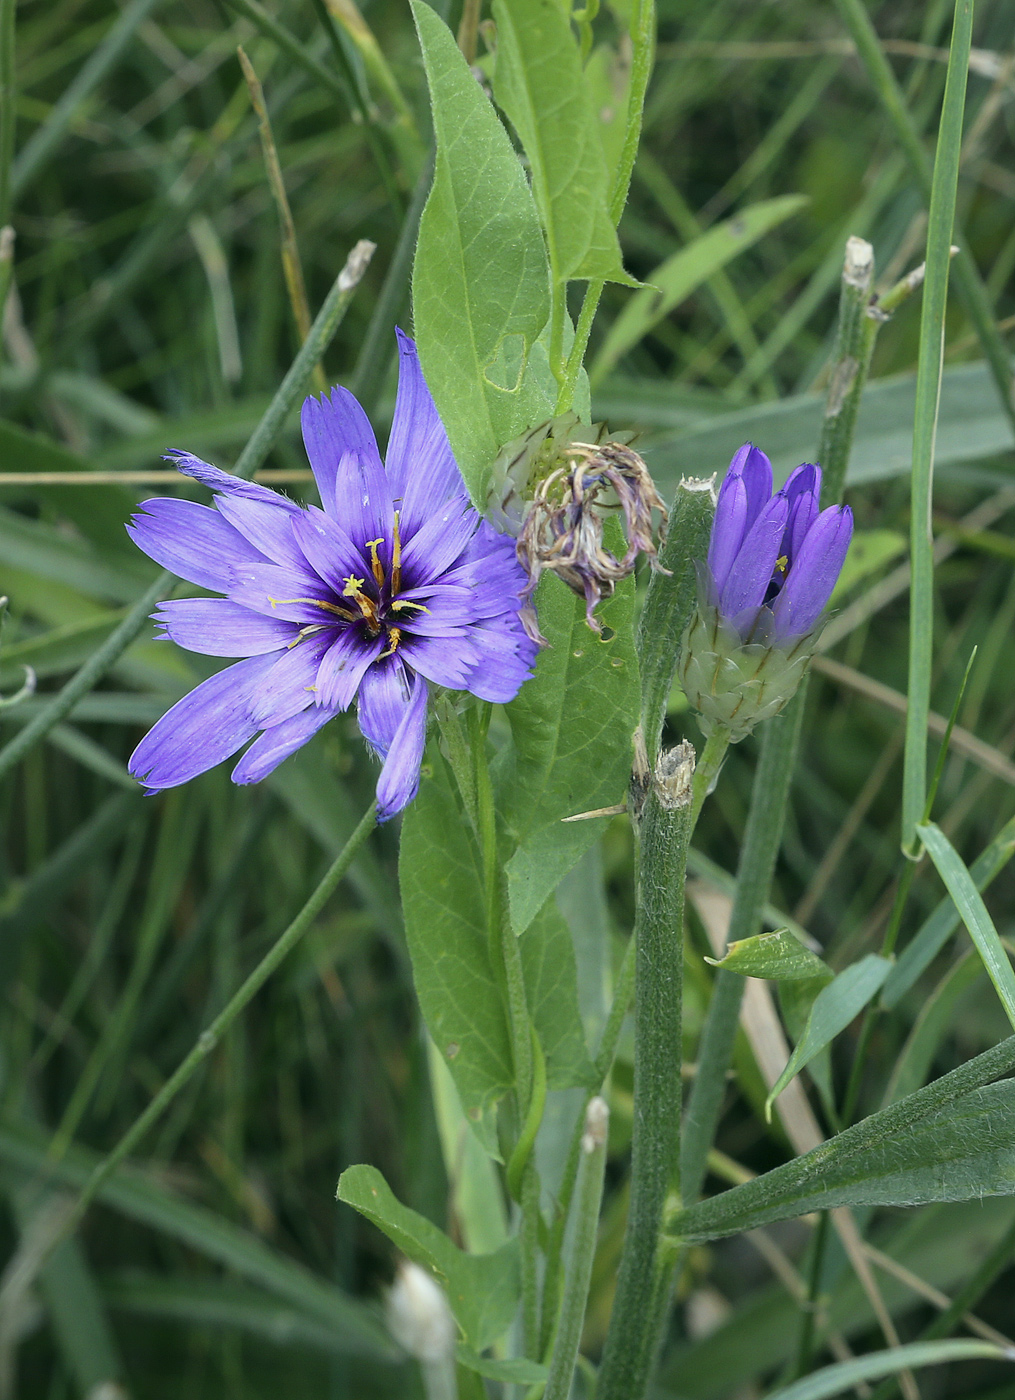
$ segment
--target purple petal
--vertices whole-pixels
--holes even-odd
[[[164,629],[164,635],[182,647],[197,653],[225,657],[248,657],[282,649],[296,638],[298,630],[293,623],[280,619],[263,616],[227,599],[211,598],[170,600],[162,602],[153,617]]]
[[[351,540],[359,547],[364,558],[369,558],[369,541],[377,542],[378,556],[386,572],[390,567],[394,537],[394,505],[389,481],[380,463],[365,463],[350,454],[341,460],[336,477],[334,514]]]
[[[708,556],[708,564],[718,589],[724,585],[744,538],[747,519],[747,492],[741,476],[728,474],[720,490],[712,528]]]
[[[319,399],[311,397],[304,402],[301,413],[301,424],[305,446],[325,510],[330,513],[335,507],[335,491],[337,474],[343,457],[349,455],[367,465],[381,469],[381,461],[373,430],[361,406],[348,390],[336,386],[329,395]]]
[[[821,469],[813,464],[803,464],[792,472],[781,490],[789,503],[789,514],[780,554],[785,555],[791,567],[805,536],[818,516],[821,485]]]
[[[268,488],[225,472],[203,461],[192,454],[179,450],[173,450],[163,455],[165,460],[173,461],[180,472],[201,482],[216,492],[281,508],[291,512],[298,512],[301,508],[297,503]]]
[[[747,529],[751,527],[764,509],[772,495],[772,468],[770,460],[766,454],[749,442],[737,452],[734,460],[741,459],[740,470],[747,493]]]
[[[317,674],[322,659],[333,639],[329,629],[304,638],[295,646],[282,653],[255,687],[250,700],[250,713],[258,728],[275,725],[289,718],[314,703]]]
[[[407,587],[419,587],[438,578],[458,560],[475,533],[479,517],[464,495],[444,502],[407,542],[403,536],[402,559],[402,574]]]
[[[461,493],[464,488],[447,436],[422,373],[414,341],[396,327],[399,350],[399,383],[390,436],[385,461],[393,495],[400,503],[400,520],[403,534],[407,536],[415,532],[427,517],[449,497]]]
[[[293,535],[293,529],[297,521],[306,517],[303,510],[292,512],[272,503],[238,497],[219,496],[216,501],[217,510],[263,555],[273,562],[292,569],[305,570],[306,562]]]
[[[388,645],[386,636],[371,638],[360,626],[352,626],[333,635],[334,639],[322,660],[317,674],[315,699],[318,705],[333,710],[346,710],[351,703],[367,670],[378,658]]]
[[[476,627],[462,628],[457,636],[449,637],[405,636],[400,651],[409,666],[434,683],[451,689],[466,690],[470,673],[479,659],[478,653],[471,640]]]
[[[136,748],[129,761],[129,770],[150,792],[177,786],[206,771],[233,754],[256,733],[260,725],[250,717],[250,696],[276,662],[273,656],[257,656],[238,662],[204,681],[174,705],[156,724]]]
[[[478,626],[472,629],[471,640],[480,654],[467,682],[466,689],[481,699],[497,703],[507,703],[514,699],[525,680],[531,678],[538,647],[524,632],[520,623],[516,623],[509,632],[504,626]]]
[[[418,791],[420,765],[425,745],[427,693],[426,682],[419,676],[409,674],[397,657],[390,660],[395,664],[373,666],[364,679],[359,696],[359,723],[364,735],[384,761],[377,787],[378,821],[385,821],[405,807]]]
[[[784,584],[772,607],[778,638],[782,641],[805,634],[813,628],[828,602],[843,565],[852,535],[853,519],[850,507],[834,506],[822,512],[808,533]]]
[[[232,771],[232,781],[239,784],[247,784],[260,781],[276,768],[282,761],[306,743],[325,724],[334,717],[335,711],[317,707],[311,707],[267,729],[256,738]]]
[[[334,592],[306,565],[303,572],[264,562],[253,564],[243,564],[230,571],[228,582],[224,585],[232,601],[261,614],[309,626],[337,623],[339,619],[333,611],[315,606],[313,599],[331,603]]]
[[[748,608],[760,606],[764,601],[779,554],[788,512],[788,504],[784,496],[776,495],[768,504],[746,534],[720,594],[720,610],[723,616],[729,618]]]
[[[158,563],[180,577],[200,586],[219,591],[227,591],[230,572],[236,565],[264,561],[264,556],[214,509],[187,500],[175,498],[155,498],[142,503],[141,510],[125,528],[135,544]]]
[[[364,558],[364,553],[350,538],[343,526],[322,511],[313,509],[293,518],[291,528],[295,540],[306,561],[337,595],[341,596],[346,580],[351,576],[369,576],[369,552]]]

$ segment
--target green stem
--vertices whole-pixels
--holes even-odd
[[[725,729],[716,729],[708,738],[698,758],[694,775],[691,820],[691,832],[695,829],[700,812],[706,798],[713,787],[725,760],[730,741],[730,731]]]
[[[829,1212],[821,1211],[811,1245],[811,1258],[806,1299],[802,1306],[801,1323],[796,1361],[791,1379],[796,1379],[806,1374],[810,1368],[813,1350],[818,1304],[824,1265],[824,1259],[829,1227]]]
[[[806,679],[781,716],[764,725],[750,808],[737,874],[737,884],[728,933],[730,942],[757,934],[780,844],[806,698]],[[705,1173],[708,1152],[717,1126],[731,1057],[745,982],[738,974],[720,970],[716,976],[697,1058],[697,1068],[685,1116],[681,1166],[684,1200],[693,1201],[699,1194]]]
[[[94,1199],[116,1168],[134,1149],[212,1052],[221,1038],[310,927],[344,877],[357,853],[376,825],[376,803],[372,803],[304,906],[249,975],[224,1008],[201,1034],[189,1053],[114,1148],[92,1171],[57,1238],[51,1242],[51,1249],[76,1229]]]
[[[16,0],[0,0],[0,228],[9,225],[11,215],[11,182],[16,120],[15,23]],[[0,300],[0,313],[4,302]]]
[[[332,340],[376,246],[364,240],[355,245],[320,310],[308,336],[235,465],[233,474],[249,479],[261,465],[277,439],[292,408],[305,391],[310,375]],[[106,640],[44,709],[0,750],[0,776],[11,769],[35,744],[42,740],[105,675],[140,634],[156,604],[164,598],[173,585],[173,575],[162,570],[152,584]]]
[[[823,472],[823,503],[836,502],[842,498],[848,461],[861,394],[866,380],[880,321],[870,314],[869,298],[874,271],[873,248],[864,240],[852,237],[847,242],[841,286],[837,344],[831,367],[829,387],[817,457]]]
[[[932,511],[933,469],[945,336],[945,315],[961,145],[962,126],[973,15],[973,0],[957,0],[954,26],[929,204],[926,278],[921,307],[920,350],[917,369],[911,496],[911,582],[908,704],[906,718],[902,806],[902,848],[913,859],[921,846],[915,830],[923,815],[926,801],[927,723],[929,713],[933,642],[934,573]]]
[[[859,57],[866,69],[925,201],[929,207],[932,191],[932,167],[905,98],[879,40],[864,0],[836,0],[840,14],[857,48]],[[993,316],[990,298],[968,246],[968,241],[960,226],[954,229],[955,242],[959,245],[955,268],[956,286],[977,334],[996,383],[1004,410],[1015,425],[1015,396],[1012,392],[1010,358]],[[973,9],[970,0],[962,0],[956,11],[956,24],[963,8]],[[961,72],[963,84],[968,66],[968,56]]]
[[[654,774],[639,829],[638,903],[635,932],[636,946],[634,1113],[629,1214],[614,1303],[597,1385],[597,1400],[640,1400],[647,1390],[655,1358],[668,1289],[673,1243],[660,1244],[663,1213],[679,1161],[681,1082],[681,983],[682,979],[684,875],[691,820],[691,763],[671,766],[664,755]]]
[[[574,338],[555,406],[555,416],[571,410],[576,392],[578,380],[584,361],[592,325],[605,284],[602,280],[590,282],[587,286],[575,332]]]
[[[575,1202],[566,1259],[564,1292],[547,1382],[543,1400],[569,1400],[587,1302],[596,1242],[605,1171],[608,1111],[604,1100],[597,1097],[591,1100],[584,1116]]]

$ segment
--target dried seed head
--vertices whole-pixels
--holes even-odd
[[[601,599],[611,597],[617,581],[632,573],[639,552],[645,552],[654,568],[659,568],[653,534],[653,512],[659,511],[664,528],[668,512],[640,455],[621,442],[595,444],[572,442],[567,446],[567,465],[556,467],[539,482],[518,537],[517,553],[529,579],[523,598],[522,620],[530,636],[542,643],[531,599],[543,571],[553,571],[585,600],[588,626],[599,633],[602,629],[593,612]],[[622,510],[628,547],[620,559],[603,542],[605,511]]]

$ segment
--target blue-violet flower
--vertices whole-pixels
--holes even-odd
[[[852,534],[852,513],[847,506],[833,506],[820,511],[821,469],[808,463],[795,469],[779,492],[772,494],[772,466],[766,454],[747,443],[735,454],[720,489],[706,563],[699,565],[699,603],[684,636],[678,674],[692,705],[699,711],[706,734],[719,725],[730,730],[733,740],[744,737],[758,721],[779,712],[796,690],[820,632],[822,617],[843,565]]]
[[[174,497],[146,501],[128,529],[140,549],[182,578],[226,596],[165,601],[154,615],[168,638],[197,653],[242,659],[201,683],[162,717],[133,753],[129,769],[151,792],[181,784],[233,755],[253,739],[231,774],[236,783],[258,782],[356,699],[360,731],[383,763],[377,787],[379,820],[388,819],[411,801],[417,790],[426,729],[427,681],[498,703],[512,700],[531,671],[536,649],[519,620],[525,579],[512,538],[498,534],[472,507],[410,339],[399,331],[400,379],[385,466],[369,423],[357,400],[343,388],[303,403],[303,437],[324,509],[302,506],[263,486],[234,477],[182,451],[170,454],[180,470],[215,491],[214,508]]]

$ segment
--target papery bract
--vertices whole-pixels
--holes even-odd
[[[509,702],[531,672],[536,646],[525,634],[519,615],[525,579],[511,538],[498,534],[472,507],[421,371],[413,341],[399,331],[400,381],[385,466],[371,427],[357,400],[341,387],[302,406],[303,437],[324,508],[302,507],[268,488],[231,476],[182,451],[171,454],[180,470],[214,489],[214,509],[172,497],[147,501],[128,529],[138,546],[171,571],[225,597],[164,601],[154,615],[167,636],[191,651],[243,659],[200,684],[162,717],[133,753],[129,769],[151,791],[178,785],[236,753],[253,738],[231,775],[239,783],[259,781],[355,699],[361,732],[383,763],[377,791],[379,819],[387,819],[411,801],[417,789],[426,728],[427,682],[469,692],[487,701]]]

